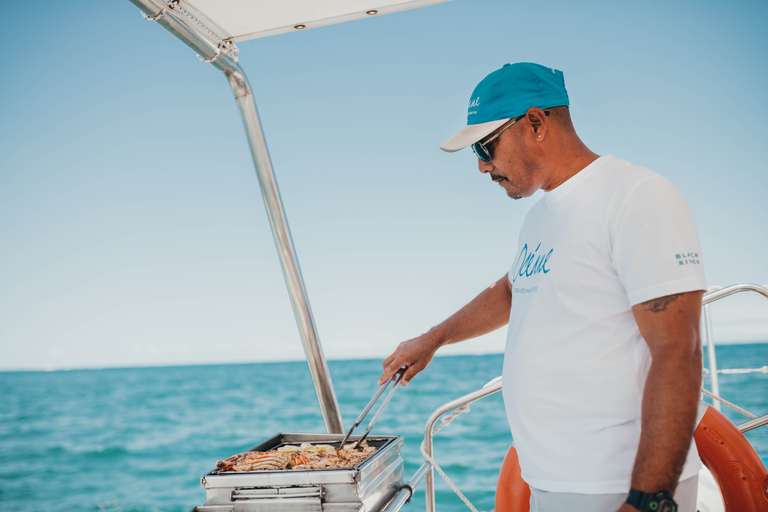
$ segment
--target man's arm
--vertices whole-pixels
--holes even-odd
[[[641,334],[648,345],[652,356],[652,362],[645,386],[642,404],[642,422],[640,442],[632,475],[631,488],[648,493],[663,491],[674,493],[688,452],[694,431],[702,373],[701,347],[699,330],[703,291],[696,291],[662,297],[633,306],[632,310]],[[634,511],[634,507],[624,504],[619,511]]]
[[[389,379],[403,366],[408,367],[401,381],[403,387],[429,364],[437,349],[444,345],[458,342],[488,333],[508,323],[511,303],[511,288],[506,274],[453,315],[421,336],[402,342],[395,351],[383,363],[384,370],[379,380],[379,386]]]

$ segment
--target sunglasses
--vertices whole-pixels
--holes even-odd
[[[471,145],[472,150],[479,159],[487,163],[491,161],[492,157],[491,146],[488,145],[496,139],[508,128],[512,126],[525,116],[525,114],[513,119],[502,127],[502,128],[489,138],[482,142],[477,142]],[[546,116],[549,116],[550,111],[544,111]]]

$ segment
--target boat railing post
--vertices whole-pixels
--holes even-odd
[[[711,391],[715,396],[720,397],[715,345],[712,327],[710,303],[703,305],[705,334],[706,337],[710,384]],[[712,400],[714,408],[718,411],[722,410],[720,402],[716,400]],[[717,291],[721,287],[713,286],[708,289],[709,292]]]
[[[425,512],[435,512],[435,499],[434,476],[434,470],[430,465],[425,477]],[[437,418],[433,421],[428,421],[425,431],[424,444],[425,451],[430,457],[434,457],[433,450],[433,432],[434,424]]]
[[[424,450],[429,457],[434,460],[433,439],[433,434],[437,420],[444,414],[500,391],[502,386],[502,381],[501,376],[489,382],[482,388],[445,404],[434,411],[427,421],[425,429],[424,444]],[[435,501],[434,470],[430,464],[425,480],[425,504],[426,512],[435,512]]]
[[[287,287],[315,389],[317,394],[326,428],[328,433],[343,433],[342,420],[327,364],[320,343],[307,294],[282,203],[252,91],[245,75],[237,65],[235,70],[225,71],[233,90],[245,127],[258,179]]]
[[[714,337],[712,328],[710,304],[715,301],[740,292],[753,292],[768,298],[768,285],[760,285],[745,283],[725,287],[713,286],[709,288],[703,298],[704,321],[707,343],[707,347],[709,362],[709,373],[711,384],[711,391],[715,396],[720,397]],[[713,400],[713,406],[720,412],[721,406],[719,401]]]

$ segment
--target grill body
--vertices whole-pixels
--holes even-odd
[[[401,487],[403,479],[403,460],[400,454],[404,439],[400,436],[376,436],[367,438],[368,444],[377,448],[376,452],[356,466],[342,469],[294,470],[239,472],[212,471],[201,477],[201,486],[206,490],[206,500],[204,505],[194,508],[192,512],[373,512],[379,510]],[[307,442],[315,444],[330,444],[340,442],[344,436],[340,434],[312,434],[280,433],[247,451],[266,451],[285,445],[295,445]],[[361,436],[352,436],[351,442]]]

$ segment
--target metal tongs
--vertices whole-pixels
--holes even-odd
[[[364,434],[355,444],[350,451],[356,450],[367,437],[396,391],[406,369],[402,368],[396,373],[396,377],[391,379],[381,386],[354,423],[341,442],[339,449],[342,449],[354,430],[361,424],[363,420],[390,384],[394,382],[394,386],[390,391],[370,422]]]

